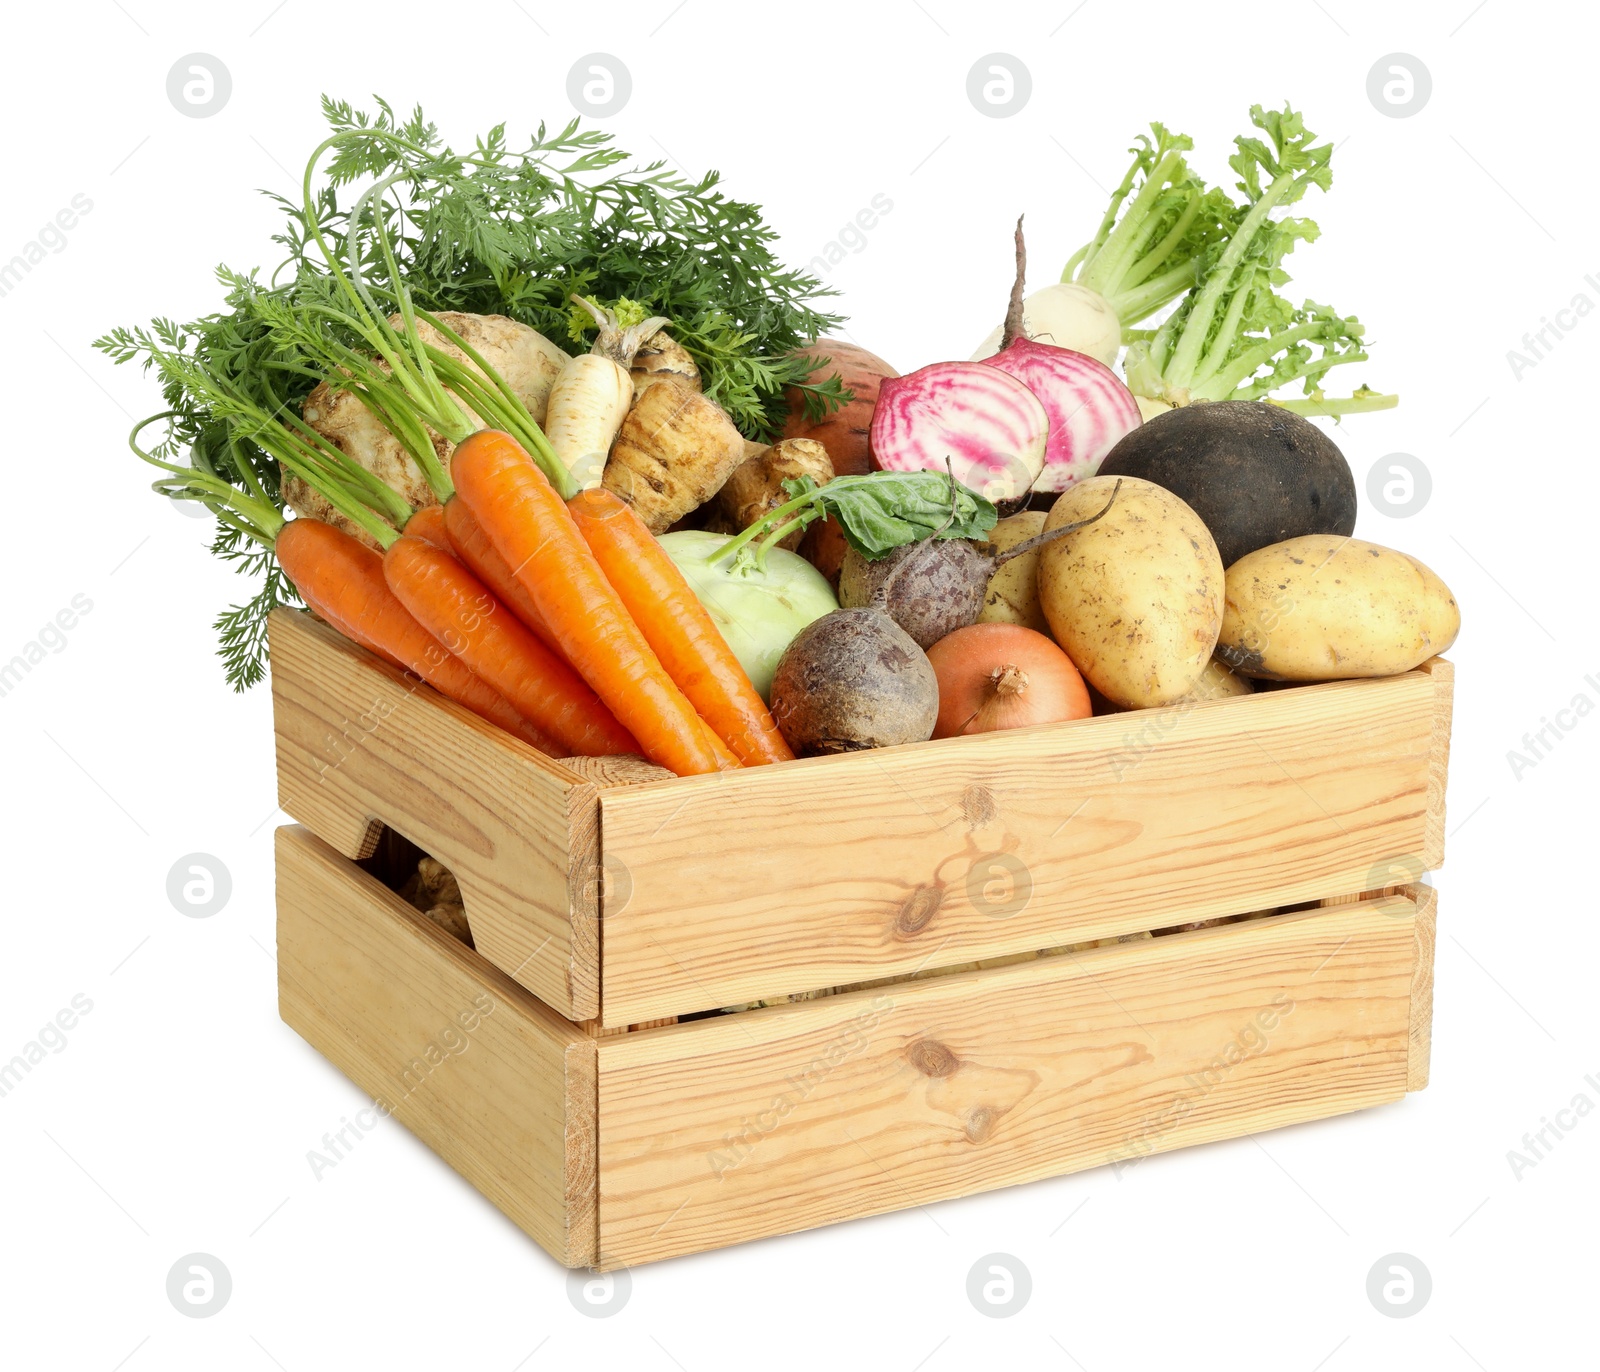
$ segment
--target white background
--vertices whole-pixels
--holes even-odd
[[[17,251],[77,193],[94,202],[66,242],[0,301],[9,429],[0,659],[10,659],[78,593],[93,603],[65,643],[1,700],[8,884],[0,993],[0,1060],[81,993],[94,1008],[0,1105],[0,1334],[8,1366],[81,1369],[476,1368],[960,1367],[991,1356],[1031,1367],[1521,1368],[1591,1362],[1598,1119],[1591,1115],[1518,1180],[1506,1154],[1600,1075],[1593,894],[1573,876],[1592,854],[1598,719],[1591,716],[1518,780],[1506,753],[1579,692],[1600,701],[1594,606],[1594,376],[1600,317],[1591,316],[1518,381],[1506,354],[1600,274],[1591,137],[1598,26],[1569,6],[1377,3],[957,5],[949,0],[804,7],[723,3],[384,5],[86,3],[8,11],[3,95],[7,126],[0,260]],[[306,1155],[365,1099],[276,1018],[271,846],[275,812],[269,698],[224,688],[208,624],[236,587],[205,552],[206,526],[157,501],[122,441],[132,419],[158,407],[152,386],[87,347],[108,326],[214,307],[213,264],[272,265],[275,213],[256,188],[288,189],[319,134],[318,94],[423,103],[450,138],[568,118],[567,70],[595,50],[627,63],[634,96],[608,125],[631,150],[725,173],[730,191],[765,205],[791,259],[809,261],[878,193],[894,207],[834,273],[854,338],[903,369],[968,353],[1000,316],[1009,275],[1009,224],[1025,210],[1039,285],[1096,224],[1133,134],[1155,117],[1194,135],[1199,166],[1217,181],[1250,102],[1292,99],[1338,148],[1333,191],[1303,204],[1325,233],[1292,260],[1297,290],[1363,317],[1375,356],[1350,379],[1404,394],[1397,412],[1348,420],[1337,434],[1359,479],[1387,452],[1414,453],[1433,473],[1433,499],[1409,520],[1363,512],[1357,534],[1422,556],[1463,603],[1431,1088],[1391,1107],[1154,1159],[1119,1179],[1104,1170],[645,1268],[613,1318],[578,1313],[562,1270],[399,1126],[387,1121],[318,1181]],[[1410,1319],[1386,1319],[1366,1298],[1368,1268],[1394,1250],[1416,1255],[1433,1274],[1432,1301]],[[164,893],[169,868],[192,851],[216,855],[232,874],[232,900],[211,919],[183,918]],[[965,96],[968,69],[991,52],[1020,55],[1032,72],[1032,100],[1011,118],[983,117]],[[1034,1295],[1013,1319],[985,1319],[965,1298],[968,1268],[996,1250],[1027,1264]],[[234,1294],[214,1318],[185,1319],[164,1293],[173,1261],[198,1250],[227,1264]],[[195,51],[225,63],[234,91],[213,118],[184,118],[166,98],[168,68]],[[1387,118],[1367,98],[1368,69],[1396,51],[1426,64],[1434,93],[1418,115]]]

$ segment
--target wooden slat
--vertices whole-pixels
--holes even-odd
[[[280,609],[271,616],[270,639],[280,807],[340,852],[353,858],[369,854],[380,824],[392,827],[456,873],[477,951],[571,1019],[598,1015],[598,813],[595,787],[417,681],[395,670],[303,613]]]
[[[599,1263],[606,1266],[641,1262],[1104,1164],[1131,1167],[1143,1155],[1360,1108],[1397,1098],[1406,1092],[1415,940],[1411,902],[1392,897],[889,987],[599,1040]],[[1265,1046],[1245,1041],[1254,1025]]]
[[[1449,752],[1452,728],[1455,667],[1448,659],[1435,657],[1420,669],[1428,675],[1434,687],[1433,737],[1430,758],[1428,819],[1421,856],[1421,871],[1435,871],[1444,864],[1446,833],[1446,798]]]
[[[558,1260],[572,1267],[595,1259],[595,1046],[587,1037],[303,828],[278,830],[277,871],[280,1010],[284,1020],[435,1151]]]
[[[1431,886],[1418,883],[1404,887],[1404,893],[1415,902],[1415,962],[1412,983],[1407,1091],[1423,1090],[1428,1084],[1430,1074],[1437,908],[1438,898],[1436,890]]]
[[[603,922],[603,1022],[618,1026],[796,991],[1148,929],[1154,912],[1181,923],[1367,888],[1377,865],[1401,859],[1417,875],[1443,817],[1438,667],[1389,679],[1332,683],[1207,703],[621,789],[600,791],[608,891]]]

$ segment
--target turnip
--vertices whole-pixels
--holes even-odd
[[[1152,137],[1139,136],[1131,164],[1092,239],[1069,260],[1059,282],[1032,293],[1024,303],[1024,329],[1035,340],[1086,354],[1109,366],[1115,361],[1126,331],[1181,296],[1194,282],[1196,261],[1219,236],[1228,200],[1191,173],[1183,154],[1192,148],[1192,140],[1153,122]],[[997,327],[971,357],[982,361],[1000,350],[1002,329]]]
[[[1059,493],[1078,480],[1094,474],[1105,455],[1141,421],[1140,409],[1128,388],[1105,363],[1087,354],[1033,339],[1026,332],[1023,296],[1026,256],[1021,217],[1015,231],[1016,274],[1002,332],[1001,348],[987,363],[1019,378],[1043,404],[1049,420],[1045,465],[1032,487],[1034,491]]]

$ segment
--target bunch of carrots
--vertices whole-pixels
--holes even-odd
[[[343,265],[318,241],[349,308],[278,321],[324,360],[335,384],[354,391],[415,459],[438,502],[418,510],[297,418],[266,413],[161,341],[142,334],[138,343],[165,376],[206,391],[236,442],[254,444],[310,485],[384,550],[381,554],[331,523],[303,517],[286,522],[241,461],[242,485],[213,470],[162,462],[133,443],[136,452],[168,473],[155,487],[167,495],[203,501],[221,520],[271,548],[306,604],[347,637],[551,756],[639,753],[682,777],[793,758],[761,698],[691,588],[631,507],[604,488],[581,490],[525,406],[484,360],[436,317],[412,305],[377,217],[387,275],[383,287],[366,279],[358,259]],[[426,343],[417,329],[419,318],[448,338],[472,365]],[[435,432],[455,444],[447,470],[432,446]],[[565,403],[583,409],[582,385],[568,385]],[[375,201],[388,187],[380,182],[363,199]],[[308,199],[316,154],[304,180]]]

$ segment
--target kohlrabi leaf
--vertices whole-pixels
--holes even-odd
[[[856,478],[837,479],[813,490],[826,512],[838,519],[847,541],[864,559],[878,560],[902,545],[929,538],[982,538],[997,522],[997,512],[992,502],[941,472],[926,471],[907,473],[879,472]],[[799,483],[785,482],[785,490]]]
[[[930,538],[981,538],[993,527],[998,517],[994,504],[941,471],[881,472],[836,478],[821,487],[808,476],[787,480],[782,484],[789,500],[724,545],[723,555],[761,559],[764,551],[791,532],[830,514],[838,520],[848,544],[867,560],[878,560],[903,545]]]

